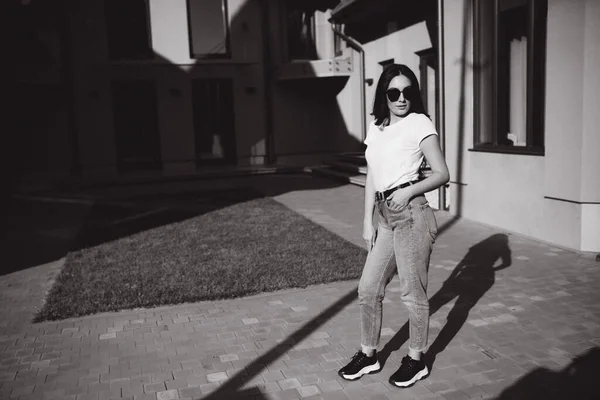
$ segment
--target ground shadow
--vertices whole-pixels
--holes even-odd
[[[357,296],[357,286],[342,297],[315,317],[306,323],[292,334],[273,348],[254,360],[240,372],[231,377],[214,392],[204,398],[204,400],[231,399],[247,398],[249,394],[259,395],[261,394],[257,387],[249,389],[243,389],[241,388],[267,368],[266,367],[274,362],[281,356],[314,332],[321,326],[333,317],[349,304],[355,300]]]
[[[510,387],[504,390],[496,399],[501,400],[531,400],[536,399],[555,400],[571,398],[581,400],[599,399],[600,389],[600,382],[597,377],[600,369],[600,348],[594,347],[585,353],[577,356],[568,366],[558,372],[545,368],[538,368],[530,372],[520,379]]]
[[[109,26],[108,17],[100,1],[82,3],[69,0],[25,1],[10,0],[8,9],[14,20],[11,29],[14,35],[26,39],[6,51],[15,70],[22,71],[16,81],[14,105],[15,131],[10,136],[9,176],[4,186],[9,194],[30,185],[43,187],[30,198],[8,197],[3,211],[9,220],[2,228],[4,240],[0,252],[7,261],[0,270],[2,275],[58,260],[69,252],[175,222],[264,195],[254,190],[242,195],[220,191],[213,196],[187,188],[180,176],[166,177],[156,173],[168,159],[160,150],[162,126],[151,101],[129,101],[136,86],[123,86],[126,95],[119,102],[112,87],[81,80],[99,61],[94,58],[87,60],[86,54],[103,54],[103,38],[89,37],[90,25],[107,25],[108,50],[125,39],[114,35],[115,25]],[[335,97],[347,82],[347,76],[318,80],[308,62],[300,79],[283,81],[278,78],[278,69],[291,62],[274,41],[284,28],[266,23],[276,21],[271,14],[280,12],[280,2],[244,2],[232,13],[223,46],[235,48],[237,53],[221,60],[213,54],[191,56],[193,62],[185,68],[148,47],[143,62],[122,62],[110,59],[104,65],[114,83],[143,83],[154,102],[171,107],[168,131],[176,136],[190,118],[185,109],[191,108],[197,172],[206,173],[219,183],[235,176],[236,156],[260,155],[251,146],[264,140],[267,163],[275,163],[278,157],[294,157],[299,154],[328,154],[360,149],[360,142],[349,133]],[[257,115],[257,129],[223,134],[224,149],[232,151],[222,160],[203,159],[201,153],[213,145],[212,125],[200,123],[213,113],[194,94],[195,84],[209,81],[216,76],[232,80],[236,98],[253,97],[247,105],[265,104],[265,115]],[[94,152],[80,138],[91,133],[77,133],[89,125],[114,135],[118,180],[86,182],[81,175],[82,165],[95,165],[96,160],[85,160]],[[316,180],[281,179],[267,190],[271,196],[285,191],[337,187],[347,182],[332,180]],[[144,196],[85,196],[92,182],[126,191],[138,185],[150,188]],[[297,2],[292,4],[307,17],[312,12],[337,5],[337,0],[322,2]],[[178,192],[171,190],[168,199],[160,191],[160,182],[180,183]],[[66,181],[54,181],[50,171],[70,169],[72,176]],[[288,132],[290,120],[304,129],[303,135],[275,135]],[[97,114],[78,111],[78,102],[100,110]],[[317,132],[312,123],[319,119],[327,136]],[[280,104],[295,105],[285,114]],[[256,35],[256,43],[247,43],[247,35]],[[212,173],[220,168],[225,169],[225,177]],[[28,180],[38,173],[42,182]],[[111,128],[106,122],[112,114],[114,120]],[[142,180],[131,175],[132,171],[141,173]],[[100,113],[105,104],[109,114]],[[50,70],[53,80],[45,79]],[[252,53],[247,60],[241,54]],[[149,159],[143,162],[126,160]]]
[[[273,362],[282,354],[294,345],[304,339],[313,332],[326,321],[332,318],[342,309],[351,303],[356,299],[356,287],[341,298],[334,304],[309,322],[277,346],[260,357],[250,364],[245,370],[234,376],[224,384],[214,393],[206,397],[211,399],[226,398],[237,398],[243,395],[252,394],[257,398],[261,395],[253,389],[245,390],[241,388],[255,376],[265,369],[267,365]],[[236,21],[232,22],[232,31],[237,30],[245,30],[246,23],[243,9]],[[331,114],[327,115],[326,121],[332,125],[339,125],[339,110],[335,110],[338,112],[332,116]],[[265,73],[274,75],[276,67],[273,61],[269,61],[265,66]],[[282,84],[278,89],[272,91],[279,90],[281,96],[284,96],[286,91],[289,96],[294,96],[294,88],[285,89]],[[193,67],[191,71],[196,72],[201,68],[212,69],[221,69],[222,65],[215,64],[212,66]],[[181,92],[180,88],[173,87],[168,90],[169,95],[178,98]],[[77,207],[79,213],[86,214],[90,212],[91,205],[82,203],[86,205]],[[320,107],[321,101],[321,95],[318,91],[314,93],[314,104],[315,108]],[[274,136],[271,135],[268,145],[271,148],[281,149],[277,140],[272,140]],[[132,66],[128,72],[135,74],[139,72],[140,76],[144,76],[141,70],[137,71],[135,66]],[[98,98],[98,90],[91,90],[88,95],[94,99]],[[310,119],[296,114],[296,118],[295,122],[304,121],[310,121]],[[77,150],[77,139],[75,136],[74,141],[74,157],[78,157]],[[28,245],[29,251],[33,253],[40,248],[34,245]],[[21,269],[35,265],[30,263],[23,263],[20,268]],[[249,86],[246,90],[250,93],[256,93],[255,88]],[[330,180],[329,184],[331,188],[340,184]],[[463,111],[461,107],[459,121],[462,121],[462,115]],[[459,129],[459,137],[462,137],[463,133],[462,129]],[[278,189],[274,189],[268,193],[278,193]],[[272,96],[271,101],[277,101],[276,96]],[[50,210],[44,214],[49,215],[54,211]],[[273,125],[273,121],[268,121],[267,125]],[[456,217],[448,225],[452,224],[456,222]],[[39,256],[35,262],[39,263],[41,258]],[[271,82],[271,87],[276,86]],[[459,196],[456,201],[461,201]],[[383,27],[386,24],[378,24]],[[13,154],[19,154],[16,150]],[[170,61],[164,60],[165,64]],[[33,221],[34,224],[40,221]],[[75,4],[69,2],[65,4]],[[460,164],[460,154],[458,158]],[[29,111],[28,115],[33,114]],[[272,2],[263,2],[266,4]],[[440,233],[444,230],[441,228]],[[148,225],[152,226],[152,222]],[[331,122],[334,120],[338,122]]]
[[[121,189],[108,193],[87,198],[65,194],[61,197],[49,198],[26,198],[12,197],[4,204],[5,222],[1,228],[3,239],[1,247],[3,257],[9,261],[0,266],[0,276],[57,260],[72,252],[123,238],[147,230],[186,220],[236,204],[264,197],[273,197],[293,191],[326,189],[341,186],[341,182],[299,174],[287,173],[194,182],[180,182],[140,185],[128,194],[123,194]]]
[[[434,314],[444,305],[455,299],[457,300],[448,315],[446,323],[427,352],[427,362],[431,368],[437,355],[444,350],[451,341],[458,333],[466,321],[470,311],[493,285],[495,281],[495,272],[511,266],[511,253],[508,242],[507,234],[495,234],[471,247],[465,256],[458,264],[443,284],[442,288],[430,298],[430,315]],[[409,338],[408,321],[398,332],[382,349],[378,354],[380,361],[384,364],[393,351],[398,350]]]

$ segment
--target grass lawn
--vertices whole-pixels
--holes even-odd
[[[55,320],[109,311],[237,297],[289,288],[301,288],[313,284],[358,278],[366,258],[366,251],[352,244],[270,198],[261,197],[245,191],[238,198],[218,206],[206,195],[191,206],[188,201],[159,206],[146,204],[133,209],[138,214],[106,212],[114,217],[107,222],[99,213],[89,218],[96,223],[83,229],[78,249],[68,254],[65,264],[48,295],[44,306],[36,316],[34,321]],[[122,226],[120,236],[107,234],[113,226]]]

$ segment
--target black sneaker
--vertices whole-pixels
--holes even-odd
[[[356,380],[366,374],[371,374],[379,372],[381,368],[380,364],[377,358],[376,350],[371,357],[367,357],[362,351],[358,351],[347,365],[338,371],[339,376],[347,380]]]
[[[389,382],[395,386],[405,388],[410,386],[419,380],[425,378],[429,373],[428,369],[423,359],[419,360],[414,360],[408,355],[402,359],[401,367],[390,377]]]

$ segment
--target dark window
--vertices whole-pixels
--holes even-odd
[[[294,6],[290,4],[287,9],[286,18],[287,34],[288,56],[288,60],[313,60],[318,58],[317,54],[315,38],[315,10],[308,8],[298,6]]]
[[[475,35],[475,73],[476,126],[474,140],[475,150],[484,150],[544,154],[544,88],[547,0],[478,0],[476,4]]]
[[[233,106],[233,85],[231,79],[194,79],[192,85],[193,119],[194,123],[196,160],[198,165],[217,164],[236,164],[236,151]]]
[[[382,68],[388,67],[386,66],[394,64],[394,59],[392,58],[393,59],[389,59],[382,61],[379,62]]]
[[[113,116],[115,131],[115,138],[118,169],[122,171],[156,169],[160,169],[161,165],[160,145],[156,85],[153,80],[138,80],[134,81],[116,80],[111,83]]]
[[[230,56],[229,47],[226,1],[222,0],[188,0],[188,17],[190,48],[191,58],[226,58]]]
[[[109,59],[114,60],[134,60],[149,59],[153,58],[153,54],[150,37],[150,29],[148,7],[147,0],[105,0],[105,13],[107,25],[107,35]]]
[[[344,50],[343,43],[341,36],[337,34],[335,34],[334,39],[334,55],[337,57],[342,55]],[[343,31],[343,28],[341,24],[334,24],[335,29],[338,31]]]

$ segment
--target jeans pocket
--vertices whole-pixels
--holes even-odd
[[[421,211],[426,223],[428,231],[434,241],[437,237],[438,232],[438,228],[437,221],[433,212],[433,211],[427,202],[420,206]]]
[[[386,205],[388,209],[389,209],[396,212],[400,212],[404,210],[408,205],[408,204],[402,206],[394,202],[390,199],[386,199],[385,202]]]

